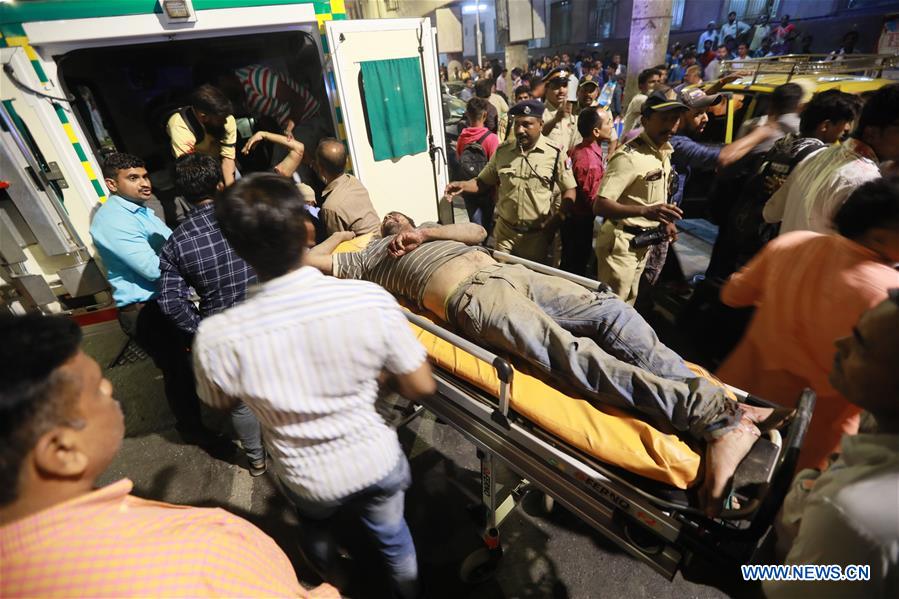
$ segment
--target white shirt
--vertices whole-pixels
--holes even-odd
[[[832,218],[853,192],[864,183],[881,176],[877,163],[863,154],[870,154],[871,150],[853,138],[844,144],[831,146],[812,153],[799,164],[780,188],[767,202],[763,211],[763,218],[770,223],[781,222],[780,234],[798,230],[809,230],[820,233],[834,233]]]
[[[721,71],[723,64],[716,58],[709,62],[704,71],[703,78],[706,81],[714,81],[719,79]]]
[[[373,283],[327,277],[311,267],[304,267],[258,286],[243,303],[201,322],[193,349],[198,393],[205,404],[224,409],[241,399],[255,415],[263,428],[265,444],[279,478],[294,492],[305,499],[324,501],[339,499],[374,484],[390,472],[402,454],[396,434],[374,409],[380,371],[402,374],[418,369],[427,357],[424,349],[415,337],[393,296]]]
[[[860,582],[767,582],[763,584],[766,597],[899,597],[899,436],[882,434],[859,434],[854,436],[844,436],[841,443],[842,455],[833,465],[814,480],[815,471],[805,470],[799,473],[784,503],[782,522],[789,528],[799,524],[799,530],[785,561],[787,565],[870,565],[870,581]]]
[[[771,29],[770,25],[756,25],[754,34],[751,42],[749,47],[750,51],[754,51],[758,49],[761,45],[762,41],[769,35]]]
[[[723,24],[720,30],[720,39],[723,44],[728,35],[732,37],[736,40],[743,33],[749,31],[750,27],[749,25],[736,19],[733,24],[727,23]]]
[[[712,50],[714,51],[717,45],[718,37],[718,33],[715,31],[705,31],[699,36],[699,41],[697,47],[697,53],[701,55],[704,51],[704,44],[706,40],[712,40]]]

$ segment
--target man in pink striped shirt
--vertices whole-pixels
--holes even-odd
[[[99,597],[133,596],[158,597],[338,597],[336,590],[326,584],[310,592],[300,586],[289,560],[272,539],[250,523],[221,509],[195,508],[145,500],[129,494],[133,485],[127,478],[94,491],[95,481],[112,461],[124,436],[124,420],[110,382],[104,378],[98,364],[79,349],[81,333],[77,324],[65,317],[25,316],[0,316],[0,380],[4,381],[0,393],[0,597],[43,597],[66,596]]]
[[[304,87],[288,76],[270,67],[255,64],[219,74],[216,80],[216,86],[226,93],[237,106],[243,107],[256,118],[270,117],[287,136],[295,135],[295,129],[299,130],[309,126],[318,114],[320,107],[318,100]]]

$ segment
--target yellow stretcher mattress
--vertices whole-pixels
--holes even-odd
[[[636,417],[609,406],[597,407],[574,394],[568,394],[515,367],[510,393],[510,405],[516,412],[568,444],[602,461],[625,469],[641,476],[684,489],[697,480],[701,457],[676,435],[664,433]],[[440,368],[496,397],[499,393],[500,382],[492,365],[477,358],[448,342],[410,323],[417,337],[427,350],[431,361]],[[363,236],[338,246],[337,252],[353,252],[364,248],[371,236]],[[699,375],[713,378],[700,367],[690,365]]]

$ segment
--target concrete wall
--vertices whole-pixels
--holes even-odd
[[[781,0],[778,12],[778,16],[790,15],[791,20],[802,19],[827,16],[839,9],[841,4],[845,4],[837,0]]]
[[[844,10],[846,0],[781,0],[778,10],[778,15],[789,14],[802,34],[808,33],[813,36],[812,52],[829,52],[837,47],[846,31],[857,30],[860,34],[859,51],[873,51],[879,36],[883,15],[893,9],[886,5],[858,10]],[[564,52],[597,51],[601,54],[618,52],[627,55],[633,0],[618,1],[611,37],[594,43],[588,30],[590,10],[593,0],[571,0],[571,35],[566,44],[550,46],[551,22],[551,5],[559,0],[530,0],[539,14],[545,4],[546,37],[528,42],[530,57]],[[710,19],[720,24],[725,20],[727,4],[722,0],[686,0],[681,28],[671,31],[669,43],[694,44]],[[472,4],[474,0],[398,0],[399,12],[384,12],[384,0],[354,0],[367,12],[380,10],[382,18],[433,15],[433,10],[444,5]],[[491,8],[481,14],[483,27],[484,56],[504,59],[504,49],[495,44],[495,10]],[[464,58],[475,58],[474,32],[474,14],[465,14],[463,18]],[[482,0],[483,3],[493,5],[493,0]],[[508,0],[512,2],[523,2],[528,0]],[[798,41],[795,50],[799,51]]]
[[[397,10],[389,10],[384,0],[351,0],[346,4],[354,4],[361,12],[362,18],[368,19],[383,18],[398,18],[419,17],[427,15],[437,9],[449,4],[453,4],[456,0],[398,0],[390,6]]]

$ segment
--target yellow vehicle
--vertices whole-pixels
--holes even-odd
[[[777,86],[790,82],[808,81],[816,92],[833,89],[855,94],[872,92],[894,81],[883,77],[884,72],[899,69],[899,57],[892,55],[853,55],[835,60],[829,55],[787,55],[767,58],[725,61],[723,74],[742,73],[742,77],[724,86],[722,90],[728,94],[728,102],[719,106],[710,117],[710,121],[704,135],[705,141],[731,142],[744,121],[766,114],[770,99],[770,95]]]

